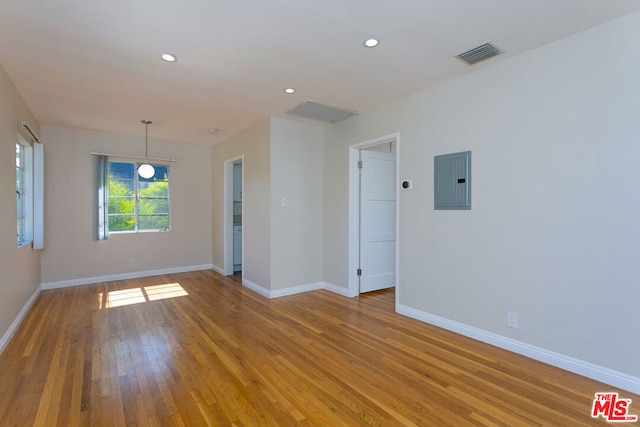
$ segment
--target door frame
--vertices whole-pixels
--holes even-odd
[[[359,267],[360,251],[360,185],[358,163],[360,156],[360,150],[370,148],[384,143],[395,142],[396,185],[395,228],[396,239],[395,250],[395,273],[396,305],[397,307],[400,284],[399,263],[399,244],[400,236],[399,231],[400,197],[399,186],[400,169],[399,165],[400,143],[400,134],[398,132],[387,135],[354,144],[349,146],[349,208],[348,231],[348,297],[354,297],[359,295],[359,282],[357,271]]]
[[[242,193],[244,196],[244,177],[245,173],[244,160],[244,155],[240,155],[229,159],[224,162],[224,219],[223,224],[224,230],[223,234],[224,238],[224,259],[223,276],[234,275],[233,266],[234,268],[233,257],[233,227],[234,223],[233,218],[233,192],[234,186],[233,165],[238,163],[242,164]],[[244,276],[244,249],[242,255],[243,271]],[[242,244],[244,248],[244,232],[242,237],[243,241]],[[244,214],[244,199],[242,209]]]

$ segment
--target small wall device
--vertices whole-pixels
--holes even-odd
[[[406,179],[408,180],[403,180],[401,183],[401,187],[404,189],[412,190],[413,188],[413,181],[410,179]]]

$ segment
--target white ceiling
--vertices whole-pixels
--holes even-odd
[[[362,111],[396,98],[431,86],[639,9],[639,0],[213,0],[0,0],[0,61],[41,124],[143,136],[142,119],[154,120],[149,130],[150,137],[209,144],[214,144],[271,115],[280,115],[307,99]],[[490,40],[506,54],[471,67],[453,57]],[[361,43],[370,36],[380,39],[379,47],[367,50]],[[164,51],[176,54],[179,61],[170,65],[159,58]],[[296,94],[285,95],[283,88],[296,87]],[[215,136],[207,131],[213,127],[221,129]]]

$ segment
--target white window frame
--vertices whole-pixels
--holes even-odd
[[[171,231],[171,212],[170,199],[171,201],[170,190],[171,183],[170,174],[170,169],[169,165],[156,163],[151,163],[155,167],[163,166],[167,168],[167,204],[168,208],[167,215],[168,227],[161,229],[139,229],[139,218],[140,218],[138,209],[139,203],[139,181],[138,167],[142,164],[139,162],[127,160],[122,160],[115,158],[107,160],[107,172],[111,163],[124,163],[133,164],[134,168],[134,211],[133,215],[135,219],[135,226],[134,230],[126,230],[118,231],[108,230],[108,234],[122,234],[143,233],[166,232]],[[106,216],[107,228],[109,217],[112,215],[108,213],[109,196],[107,194],[105,207],[107,212]],[[109,179],[108,176],[106,179],[107,189],[109,184]]]
[[[33,148],[21,135],[17,134],[16,139],[16,158],[15,162],[16,170],[16,211],[17,233],[17,247],[23,247],[33,242]],[[18,215],[20,205],[22,208],[22,216]],[[22,222],[22,232],[20,233],[19,222]],[[17,154],[20,149],[20,155]]]

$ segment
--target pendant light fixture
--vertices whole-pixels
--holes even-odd
[[[140,177],[147,179],[152,178],[155,174],[155,170],[153,166],[148,162],[148,126],[153,122],[148,120],[141,120],[142,123],[145,124],[145,163],[138,166],[138,173]]]

